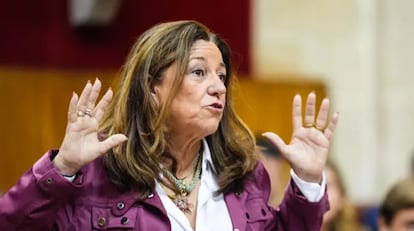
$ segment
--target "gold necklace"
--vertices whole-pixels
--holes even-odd
[[[179,179],[167,169],[163,167],[163,173],[164,171],[166,177],[173,183],[178,192],[174,195],[167,195],[181,211],[186,212],[184,213],[190,212],[190,204],[188,203],[188,199],[187,197],[193,190],[199,179],[200,179],[201,171],[202,160],[201,155],[199,155],[196,167],[191,182],[188,184],[185,183],[183,179]]]

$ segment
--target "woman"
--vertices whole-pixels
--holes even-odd
[[[329,100],[323,100],[318,115],[315,119],[315,93],[309,94],[306,104],[306,115],[303,121],[301,110],[302,106],[300,95],[295,96],[293,103],[293,120],[294,132],[292,142],[287,145],[274,133],[263,134],[279,148],[292,167],[293,179],[279,208],[267,206],[270,191],[269,178],[262,165],[257,160],[255,153],[255,142],[251,133],[234,112],[230,90],[233,80],[229,48],[218,36],[210,32],[205,26],[193,21],[179,21],[160,24],[142,34],[132,49],[125,65],[120,86],[112,101],[112,91],[108,90],[95,106],[102,85],[98,79],[94,84],[88,82],[79,97],[75,93],[70,100],[66,133],[59,150],[51,150],[41,158],[0,201],[0,226],[8,230],[97,230],[114,229],[149,230],[319,230],[323,213],[328,209],[323,172],[331,137],[335,129],[338,117],[337,112],[328,120]]]
[[[321,231],[359,231],[368,230],[368,228],[363,226],[358,220],[355,208],[351,202],[348,199],[344,182],[340,171],[337,165],[334,164],[334,162],[328,160],[325,171],[326,176],[327,190],[328,195],[329,199],[330,209],[323,217],[323,221]]]
[[[378,226],[378,231],[393,231],[414,230],[414,180],[411,176],[404,178],[400,179],[392,185],[392,187],[387,190],[385,197],[381,203],[379,210],[379,215],[377,220]]]
[[[256,143],[259,150],[259,154],[260,160],[269,176],[270,180],[271,190],[268,202],[270,206],[278,206],[282,200],[284,193],[286,184],[289,179],[286,173],[285,163],[284,159],[280,155],[280,151],[264,137],[260,136],[256,136]]]

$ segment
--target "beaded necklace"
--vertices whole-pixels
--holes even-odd
[[[179,179],[167,169],[166,168],[162,168],[165,175],[173,184],[178,190],[180,192],[174,195],[168,195],[169,197],[180,210],[184,212],[190,212],[190,205],[188,202],[187,196],[191,193],[200,178],[201,172],[202,161],[201,154],[200,156],[199,154],[197,164],[191,181],[189,184],[185,184],[184,179]]]

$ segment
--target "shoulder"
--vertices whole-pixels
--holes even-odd
[[[264,195],[267,199],[270,195],[270,191],[271,187],[270,182],[270,178],[263,164],[259,161],[258,160],[255,167],[247,179],[245,186],[247,191],[257,191]]]
[[[270,184],[270,179],[268,174],[262,162],[261,161],[257,161],[256,165],[252,173],[252,176],[253,174],[255,180],[259,182],[257,183],[264,184]]]

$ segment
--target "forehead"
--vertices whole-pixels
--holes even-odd
[[[216,44],[210,41],[200,40],[196,40],[191,47],[190,52],[190,59],[196,56],[212,56],[220,59],[220,61],[222,61],[222,57],[221,53]]]

